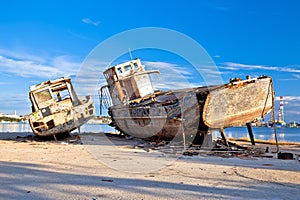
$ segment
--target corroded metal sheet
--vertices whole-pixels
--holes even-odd
[[[267,113],[271,111],[273,104],[273,94],[272,79],[268,77],[261,78],[248,80],[236,82],[231,83],[218,88],[211,91],[207,98],[206,102],[204,106],[203,118],[204,122],[208,127],[215,128],[224,128],[228,127],[235,126],[245,125],[246,123],[254,121],[255,119],[264,117]]]

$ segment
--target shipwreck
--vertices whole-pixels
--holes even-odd
[[[29,123],[32,129],[34,134],[38,136],[42,136],[69,135],[70,132],[80,127],[94,116],[94,107],[92,99],[90,96],[78,97],[72,85],[70,78],[61,78],[54,80],[50,80],[30,87],[29,98],[32,104],[32,112],[29,116]]]
[[[108,113],[111,117],[112,121],[111,125],[121,132],[128,135],[144,138],[158,137],[170,140],[177,136],[183,135],[187,138],[192,138],[193,142],[201,143],[206,135],[212,130],[219,130],[225,140],[224,128],[235,126],[247,125],[250,133],[252,134],[250,123],[267,115],[273,108],[274,95],[272,78],[268,76],[261,76],[257,78],[253,78],[247,77],[244,81],[238,78],[230,80],[227,84],[182,89],[166,91],[154,90],[149,74],[160,73],[156,70],[146,70],[139,59],[135,59],[109,68],[103,72],[107,84],[99,89],[101,111],[104,104],[108,109]]]

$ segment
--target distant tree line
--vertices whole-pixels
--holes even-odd
[[[24,120],[22,119],[12,118],[4,116],[2,116],[1,118],[0,116],[0,121],[13,122],[20,122]]]

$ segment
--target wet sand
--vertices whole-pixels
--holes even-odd
[[[0,174],[1,178],[0,193],[0,199],[85,199],[89,200],[98,199],[233,199],[299,199],[300,185],[300,162],[296,160],[280,160],[275,158],[235,157],[224,158],[220,156],[214,156],[203,153],[193,156],[168,155],[144,148],[133,148],[138,141],[119,138],[113,138],[108,141],[104,135],[86,134],[83,139],[83,144],[79,144],[62,141],[56,142],[51,141],[41,142],[28,139],[13,139],[16,135],[10,133],[6,134],[0,133]],[[287,147],[291,151],[297,152],[299,147]],[[274,150],[274,145],[269,150]]]

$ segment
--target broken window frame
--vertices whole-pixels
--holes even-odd
[[[33,92],[31,96],[35,106],[34,105],[35,109],[36,110],[40,110],[38,109],[46,108],[41,106],[41,104],[44,102],[39,102],[38,99],[37,94],[47,90],[49,91],[51,97],[52,98],[46,101],[46,102],[54,99],[55,102],[54,96],[52,92],[51,87],[47,86],[49,87],[44,87],[38,90]]]
[[[67,86],[64,89],[63,87],[59,89],[52,89],[53,96],[56,102],[57,103],[58,103],[67,99],[70,99],[72,101],[71,93],[70,92]]]
[[[44,87],[32,92],[30,95],[31,100],[34,106],[34,110],[38,110],[43,108],[45,107],[40,105],[44,102],[41,102],[39,101],[37,95],[39,93],[48,90],[52,98],[46,101],[50,101],[52,99],[55,103],[59,104],[59,102],[62,101],[69,98],[72,103],[73,106],[77,106],[81,104],[81,103],[71,84],[68,82],[62,82],[54,85]],[[61,96],[61,100],[59,101],[58,100],[56,93],[60,92],[62,91],[66,91],[68,97],[65,97]]]

